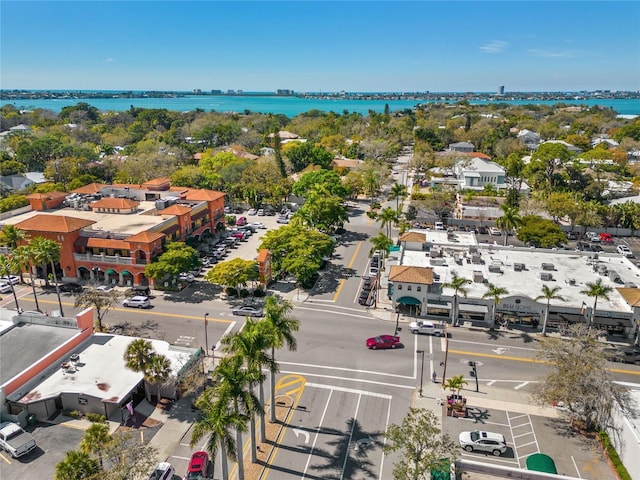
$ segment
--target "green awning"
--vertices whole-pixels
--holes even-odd
[[[397,301],[398,303],[406,305],[420,305],[422,302],[419,300],[412,297],[404,296],[405,297],[400,297]]]
[[[536,471],[553,474],[557,474],[557,470],[553,459],[547,455],[539,453],[529,456],[526,460],[526,466],[527,470]]]
[[[116,271],[112,269],[108,269],[105,273],[108,275],[111,274],[113,274],[118,273]]]
[[[124,275],[132,275],[132,273],[126,270],[123,270],[121,273]]]

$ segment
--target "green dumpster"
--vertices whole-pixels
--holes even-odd
[[[28,425],[31,426],[35,426],[37,422],[37,419],[35,415],[33,414],[31,414],[27,416],[26,420]]]

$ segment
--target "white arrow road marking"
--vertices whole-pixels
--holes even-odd
[[[498,348],[492,350],[492,351],[499,355],[503,354],[504,352],[508,350],[508,348],[500,347]]]
[[[304,441],[305,444],[309,443],[310,437],[310,433],[303,430],[294,428],[293,430],[292,428],[293,433],[295,434],[297,438],[301,435],[303,435],[305,440]]]

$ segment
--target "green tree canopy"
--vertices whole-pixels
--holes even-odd
[[[334,155],[323,147],[319,145],[315,145],[311,142],[306,142],[302,143],[299,143],[287,150],[287,157],[295,173],[301,171],[310,165],[316,165],[326,169],[329,168],[334,157]]]
[[[339,176],[335,171],[321,169],[307,172],[302,175],[298,181],[293,184],[292,190],[295,195],[306,198],[312,189],[316,189],[321,185],[329,194],[344,198],[348,194],[348,189],[343,185]]]
[[[174,242],[167,245],[164,253],[158,257],[157,261],[146,266],[145,271],[146,276],[155,280],[162,280],[168,277],[176,277],[181,273],[190,271],[199,266],[200,262],[198,252],[194,248],[187,245],[183,242]]]
[[[552,221],[538,216],[529,215],[522,217],[522,223],[517,232],[517,238],[529,245],[541,248],[552,248],[558,245],[566,242],[566,236],[560,227]]]
[[[245,287],[249,282],[259,280],[258,263],[254,260],[245,260],[241,258],[236,258],[231,260],[218,263],[206,273],[205,279],[211,283],[220,285],[233,287],[238,291],[241,287]]]

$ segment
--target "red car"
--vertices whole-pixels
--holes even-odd
[[[610,233],[600,233],[599,236],[602,243],[606,243],[610,244],[615,243],[615,241]]]
[[[193,453],[190,460],[186,475],[185,474],[184,480],[203,480],[208,478],[209,463],[209,456],[207,452],[203,451],[199,451]]]
[[[381,335],[367,339],[366,344],[367,348],[375,350],[378,349],[393,349],[400,345],[400,336],[384,335]]]

